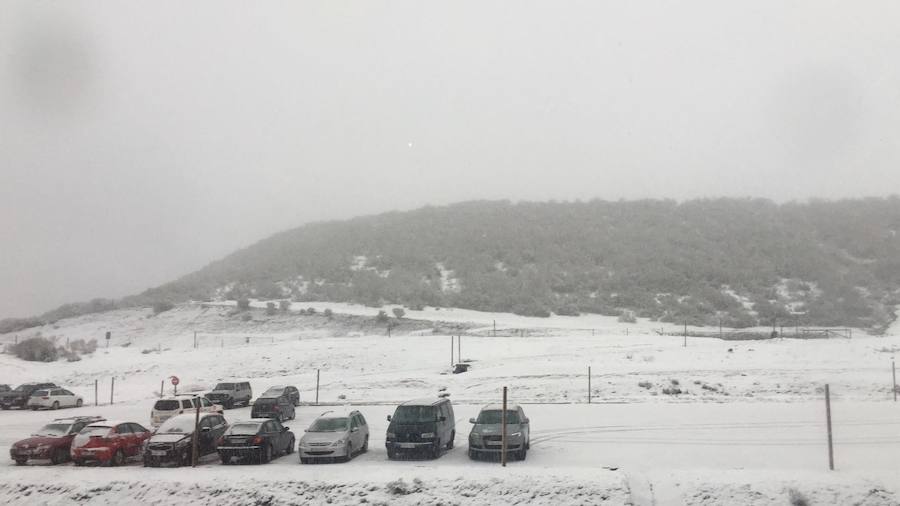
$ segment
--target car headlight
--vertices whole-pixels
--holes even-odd
[[[395,433],[388,432],[386,435],[387,439],[392,439],[396,437],[395,434]]]
[[[339,439],[332,443],[332,446],[341,446],[345,443],[344,439]]]
[[[46,452],[50,449],[50,445],[44,444],[40,445],[38,445],[35,449],[37,452],[42,453]]]
[[[523,434],[520,432],[515,432],[508,435],[510,437],[519,437]]]
[[[422,435],[421,433],[421,438],[426,439],[431,439],[435,437],[435,433],[423,433]]]
[[[481,434],[477,433],[471,433],[469,437],[471,438],[469,439],[475,440],[479,439],[482,437]]]

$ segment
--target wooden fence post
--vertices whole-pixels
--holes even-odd
[[[827,383],[825,386],[826,414],[828,446],[829,469],[834,470],[833,446],[831,417],[830,396],[830,391],[829,386]]]

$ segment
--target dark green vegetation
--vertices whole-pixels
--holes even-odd
[[[159,301],[205,300],[212,297],[344,301],[374,305],[397,303],[411,307],[448,306],[540,316],[587,312],[618,316],[624,313],[666,321],[741,327],[761,324],[852,326],[880,329],[893,319],[893,308],[900,300],[900,198],[778,204],[763,200],[733,199],[708,200],[551,203],[473,202],[365,217],[339,222],[314,223],[272,236],[178,280],[111,304],[148,306]]]

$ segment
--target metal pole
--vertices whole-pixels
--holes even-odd
[[[687,333],[687,324],[685,321],[684,326],[684,340],[683,347],[686,347]]]
[[[160,393],[160,397],[161,399],[164,395],[164,384],[165,380],[162,380],[161,383]]]
[[[454,340],[454,336],[451,335],[451,348],[450,346],[451,352],[451,357],[450,364],[452,368],[454,364],[454,344],[455,346]]]
[[[321,370],[317,369],[316,384],[316,393],[315,402],[317,406],[319,402],[319,395],[320,375],[320,371]]]
[[[897,394],[896,371],[895,362],[892,358],[892,384],[893,398],[894,402],[897,402]]]
[[[493,320],[493,337],[496,337],[496,320]]]
[[[98,406],[98,380],[95,379],[94,385],[95,387],[95,406]]]
[[[111,380],[110,400],[110,405],[114,404],[113,403],[114,397],[114,393],[115,377],[112,377]]]
[[[502,466],[505,467],[507,463],[507,387],[504,385],[502,393],[502,403],[501,426],[501,458]]]
[[[592,396],[591,387],[591,366],[588,366],[588,402],[590,405]]]
[[[198,460],[199,419],[200,417],[200,400],[196,396],[193,400],[196,402],[195,421],[195,427],[192,440],[192,467],[196,467]]]
[[[457,358],[458,362],[462,363],[461,352],[461,336],[457,336]]]
[[[193,347],[196,349],[198,347],[197,336],[197,331],[194,331],[194,340]]]
[[[830,399],[830,393],[829,386],[827,383],[825,386],[826,414],[828,445],[829,469],[834,471],[833,445],[831,416]]]

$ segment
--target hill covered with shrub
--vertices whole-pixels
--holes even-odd
[[[372,305],[445,306],[533,315],[593,313],[657,319],[661,321],[741,327],[759,325],[812,325],[884,328],[894,317],[893,309],[900,301],[900,198],[849,200],[778,204],[760,199],[720,199],[679,202],[658,200],[525,203],[478,201],[363,217],[345,221],[312,223],[270,237],[170,283],[118,301],[103,301],[60,307],[54,315],[124,305],[144,305],[216,298],[247,298],[339,301]]]

